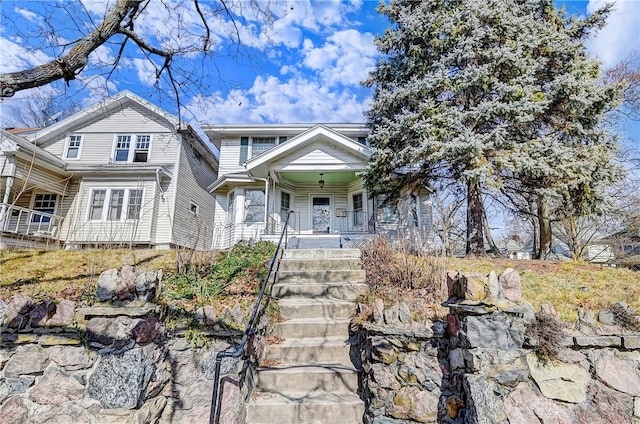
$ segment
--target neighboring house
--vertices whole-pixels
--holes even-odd
[[[279,125],[211,125],[203,128],[220,152],[219,178],[208,187],[216,197],[213,248],[224,248],[246,239],[272,239],[281,232],[287,213],[292,212],[289,222],[289,234],[295,237],[290,241],[296,246],[302,247],[301,240],[314,240],[307,246],[320,246],[320,241],[325,239],[325,246],[339,246],[345,241],[353,240],[371,232],[397,231],[400,225],[422,235],[429,234],[431,227],[431,207],[428,189],[424,188],[404,196],[403,206],[385,205],[382,199],[370,199],[364,187],[360,174],[367,169],[370,152],[366,140],[368,128],[360,124]]]
[[[133,93],[126,91],[23,138],[5,131],[0,132],[0,198],[2,202],[0,213],[0,246],[26,246],[58,241],[69,247],[116,245],[143,247],[168,248],[174,246],[202,249],[211,248],[215,203],[207,188],[216,179],[218,163],[208,145],[209,141],[205,135]]]

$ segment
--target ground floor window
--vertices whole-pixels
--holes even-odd
[[[353,225],[358,226],[362,225],[364,221],[363,212],[363,193],[356,193],[358,194],[353,194],[352,198],[353,204]]]
[[[140,218],[141,214],[143,195],[143,189],[119,188],[103,188],[99,189],[92,189],[89,203],[88,220],[97,221],[113,221],[136,220]]]
[[[245,216],[244,221],[247,223],[255,223],[264,221],[265,201],[265,193],[263,189],[245,189]]]
[[[44,213],[53,215],[55,213],[57,201],[57,194],[47,193],[40,193],[35,195],[33,207],[33,210]],[[51,218],[50,216],[35,213],[32,218],[32,222],[50,222]]]
[[[284,222],[287,218],[288,213],[290,210],[290,194],[282,191],[281,196],[281,208],[280,213],[282,222]]]

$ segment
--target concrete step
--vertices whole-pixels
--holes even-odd
[[[350,355],[350,344],[348,338],[344,336],[333,336],[329,337],[310,337],[285,339],[279,343],[270,344],[265,355],[265,359],[276,366],[282,367],[287,365],[326,364],[341,364],[345,366],[352,366]]]
[[[278,301],[281,316],[285,319],[322,318],[342,319],[351,318],[355,313],[356,308],[354,303],[350,301],[319,299],[285,298]]]
[[[286,249],[283,254],[283,259],[296,258],[304,259],[313,258],[317,259],[322,258],[361,258],[361,253],[359,249]]]
[[[360,258],[285,258],[281,260],[279,270],[282,271],[294,271],[323,270],[362,270],[362,264]]]
[[[293,284],[277,283],[273,285],[271,295],[280,299],[293,297],[302,298],[315,298],[338,299],[355,301],[359,296],[368,294],[369,288],[367,284],[363,283],[307,283]]]
[[[246,407],[247,416],[245,421],[249,424],[348,424],[359,424],[363,423],[364,403],[355,393],[329,393],[325,392],[293,393],[282,394],[257,392]]]
[[[299,392],[323,391],[338,393],[355,393],[358,388],[358,377],[354,368],[338,364],[323,364],[319,365],[278,366],[270,368],[262,368],[258,370],[257,377],[257,388],[260,390],[279,393],[283,393],[294,388]]]
[[[292,319],[277,323],[273,331],[274,335],[282,339],[306,337],[316,337],[347,336],[349,328],[350,319],[314,318],[304,318],[300,319]]]
[[[277,283],[288,284],[313,283],[342,282],[355,282],[364,283],[366,275],[364,270],[310,270],[288,271],[278,271],[276,279]]]

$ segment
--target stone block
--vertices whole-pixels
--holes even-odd
[[[49,365],[50,359],[47,351],[37,346],[20,346],[6,364],[4,368],[4,377],[18,376],[22,375],[39,374],[43,372],[47,367]]]
[[[518,303],[522,300],[522,287],[521,280],[519,274],[516,270],[511,268],[507,268],[499,275],[498,279],[500,283],[502,290],[502,295],[504,298],[513,302]]]
[[[98,279],[97,288],[97,300],[102,302],[110,300],[114,298],[116,290],[118,286],[119,282],[118,269],[110,269],[102,272]]]
[[[582,347],[618,347],[622,346],[622,341],[621,337],[615,336],[575,336],[574,339],[576,345]]]
[[[527,354],[527,361],[531,375],[545,397],[572,403],[579,403],[584,402],[587,398],[586,390],[591,379],[590,372],[579,365],[548,361],[540,358],[534,353]]]
[[[68,300],[63,300],[59,302],[56,308],[56,312],[47,323],[47,326],[52,327],[60,327],[69,326],[73,323],[73,319],[75,314],[75,310],[76,302]]]
[[[463,385],[466,395],[469,414],[467,422],[482,423],[499,423],[507,421],[502,400],[493,384],[489,383],[489,380],[484,376],[469,374],[463,375]]]
[[[640,419],[640,397],[638,397],[634,399],[634,416],[639,417]]]
[[[461,286],[459,292],[463,295],[461,296],[464,300],[477,301],[484,300],[487,295],[487,277],[484,276],[478,273],[464,273],[458,281]]]
[[[538,395],[524,382],[518,385],[517,388],[507,395],[504,401],[504,409],[510,423],[526,424],[541,423],[568,424],[574,423],[566,409],[554,402]]]
[[[516,349],[521,348],[524,342],[524,326],[522,319],[510,316],[500,312],[496,312],[491,314],[479,316],[468,316],[463,319],[459,336],[463,343],[470,348],[482,347],[486,348],[509,349]]]
[[[119,408],[136,409],[141,405],[149,382],[154,372],[155,367],[145,356],[141,348],[126,351],[121,354],[105,355],[100,358],[95,370],[88,379],[87,392],[91,398],[98,400],[104,408]]]
[[[54,405],[58,406],[74,400],[78,400],[84,396],[84,386],[75,379],[51,367],[29,392],[29,396],[32,400],[41,405]]]
[[[595,366],[596,374],[599,379],[609,386],[619,391],[636,397],[640,396],[640,369],[635,361],[621,358],[610,352],[604,351],[596,355]]]
[[[627,335],[623,336],[623,344],[624,348],[632,350],[640,350],[640,336],[638,335]]]

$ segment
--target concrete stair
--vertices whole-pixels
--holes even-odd
[[[250,424],[268,423],[289,424],[325,424],[330,423],[353,424],[363,422],[364,404],[357,394],[358,386],[357,371],[350,359],[349,321],[355,311],[355,300],[368,292],[360,262],[360,252],[356,249],[297,249],[285,250],[271,294],[278,299],[280,312],[284,320],[276,325],[274,333],[281,341],[269,345],[265,362],[268,366],[258,369],[256,377],[256,390],[247,406],[246,422]]]

